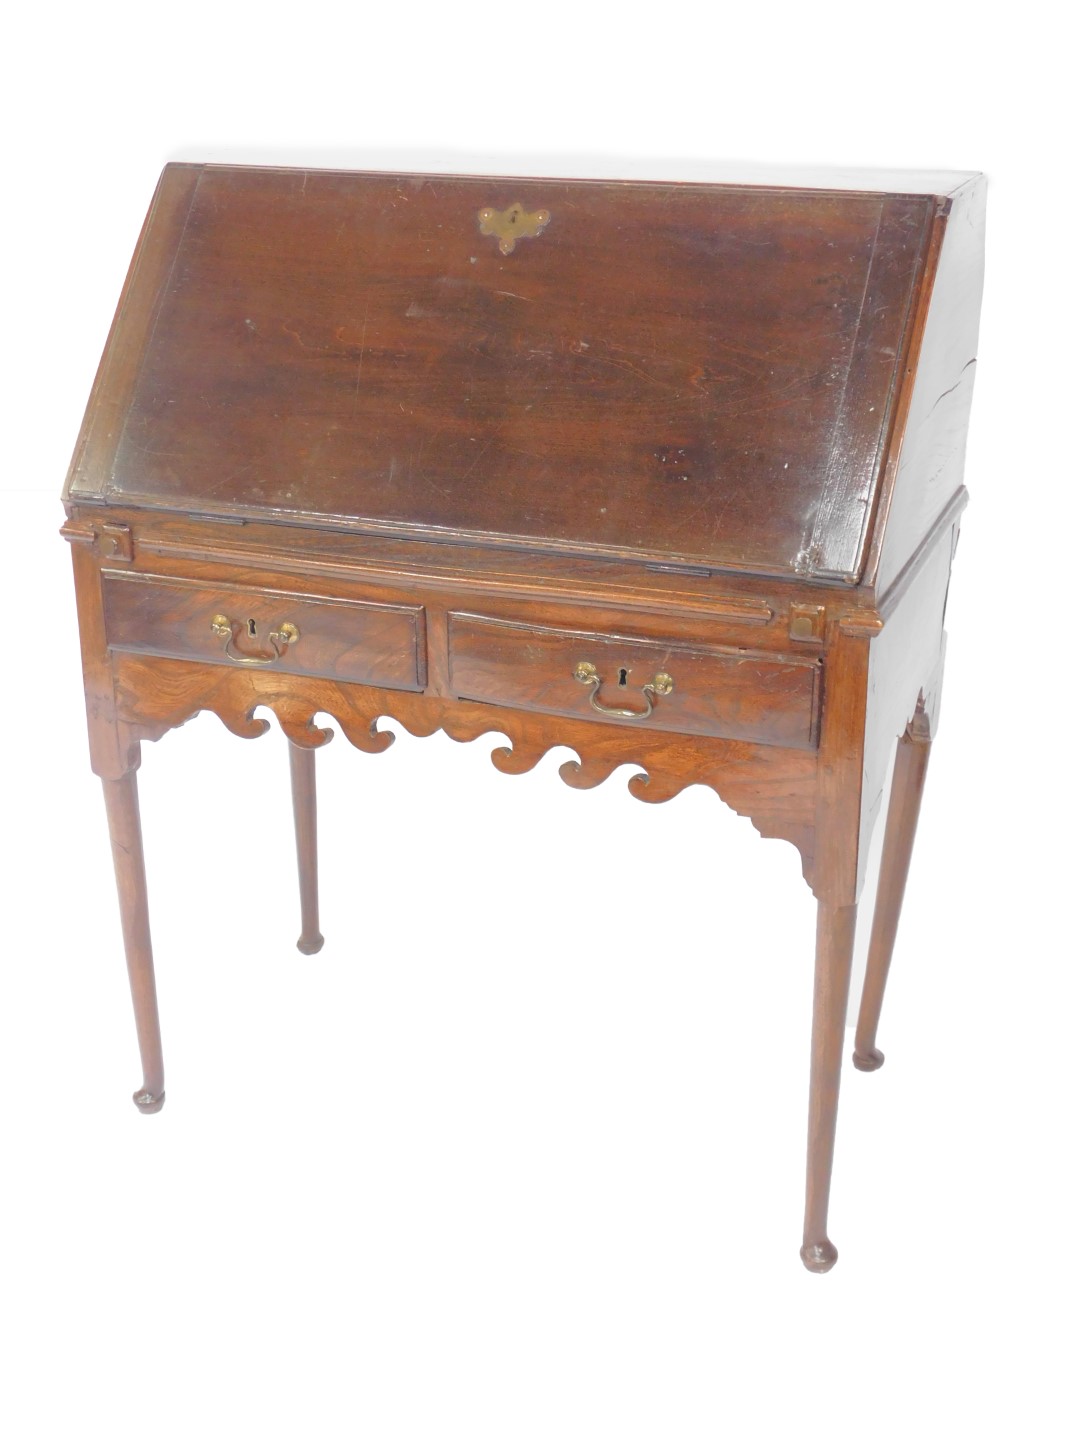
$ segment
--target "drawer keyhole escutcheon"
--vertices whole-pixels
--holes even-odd
[[[245,631],[249,637],[256,637],[256,621],[250,617],[246,622],[233,620],[222,614],[215,614],[211,620],[211,630],[214,635],[225,640],[224,652],[233,663],[249,666],[269,666],[282,658],[287,647],[301,639],[298,627],[291,622],[285,621],[269,634],[268,638],[272,647],[272,654],[248,654],[239,652],[234,646],[239,634]]]
[[[641,688],[646,709],[640,710],[609,706],[598,700],[598,692],[603,682],[594,663],[582,660],[574,667],[573,676],[578,682],[591,687],[590,700],[591,707],[598,713],[604,716],[630,720],[646,720],[653,712],[655,698],[670,694],[674,688],[674,681],[669,673],[661,671]],[[620,686],[625,687],[628,670],[621,666],[618,672]]]
[[[550,220],[550,212],[544,209],[529,213],[520,202],[515,202],[505,210],[500,212],[489,206],[477,212],[481,234],[498,237],[500,253],[507,256],[512,253],[519,239],[537,237]]]

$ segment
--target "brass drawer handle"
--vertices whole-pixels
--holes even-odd
[[[286,648],[300,639],[300,633],[296,625],[291,622],[283,622],[277,630],[270,632],[268,638],[273,648],[274,654],[252,655],[239,653],[233,648],[239,631],[246,629],[252,636],[256,633],[254,620],[248,620],[246,627],[243,622],[232,620],[219,613],[211,618],[211,629],[213,634],[226,640],[224,648],[226,656],[236,664],[251,666],[269,666],[282,658]]]
[[[593,709],[604,716],[633,720],[645,720],[653,713],[654,703],[653,697],[669,695],[674,687],[673,678],[666,672],[659,672],[641,688],[646,708],[639,711],[605,705],[596,698],[602,681],[594,664],[583,660],[576,665],[573,674],[576,680],[591,687],[590,702]]]

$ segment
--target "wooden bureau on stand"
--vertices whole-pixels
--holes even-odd
[[[630,791],[652,803],[703,782],[763,833],[795,844],[818,905],[803,1262],[821,1272],[836,1261],[826,1222],[855,922],[870,833],[895,745],[896,760],[854,1065],[868,1071],[883,1063],[875,1039],[938,706],[946,591],[965,493],[962,472],[981,290],[984,183],[978,175],[897,173],[748,186],[402,175],[173,164],[163,171],[121,298],[63,495],[75,571],[92,763],[104,786],[143,1071],[137,1109],[160,1110],[164,1081],[136,788],[140,744],[209,709],[240,737],[263,733],[265,705],[289,737],[305,954],[321,948],[316,887],[315,750],[331,736],[312,717],[326,711],[360,750],[383,751],[393,738],[376,724],[389,715],[416,735],[503,733],[494,765],[521,774],[557,744],[577,752],[559,771],[570,786],[593,787],[627,761],[641,766]]]

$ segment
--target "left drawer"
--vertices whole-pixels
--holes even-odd
[[[239,667],[273,669],[410,691],[423,691],[426,683],[426,654],[423,607],[302,595],[283,591],[185,581],[176,578],[105,570],[102,581],[106,633],[109,648]]]

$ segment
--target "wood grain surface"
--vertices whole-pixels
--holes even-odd
[[[820,661],[802,657],[777,658],[751,650],[726,650],[576,630],[520,625],[497,618],[451,612],[449,619],[450,683],[458,696],[592,720],[606,718],[594,711],[592,691],[574,678],[579,662],[594,664],[601,682],[594,698],[599,705],[638,712],[645,718],[620,720],[627,725],[812,749],[817,737]],[[652,711],[646,716],[642,689],[659,675],[669,675],[673,689],[651,699]]]
[[[181,166],[168,169],[146,244],[171,249],[171,266],[139,266],[111,348],[143,356],[109,455],[82,469],[71,493],[197,512],[306,517],[311,523],[511,542],[538,548],[785,574],[857,576],[883,462],[894,380],[905,353],[912,296],[924,266],[935,202],[926,196],[705,186],[377,175]],[[542,232],[505,255],[477,221],[481,209],[519,201],[552,216]]]
[[[159,576],[111,571],[102,580],[108,646],[113,649],[142,651],[230,666],[250,658],[286,671],[326,676],[385,686],[423,690],[426,677],[423,608],[419,606],[377,604],[343,599],[331,601],[309,595],[223,584],[210,587]],[[281,649],[269,639],[285,624],[295,624],[299,638]],[[219,614],[227,619],[233,632],[227,652],[224,638],[213,631],[212,622]]]

